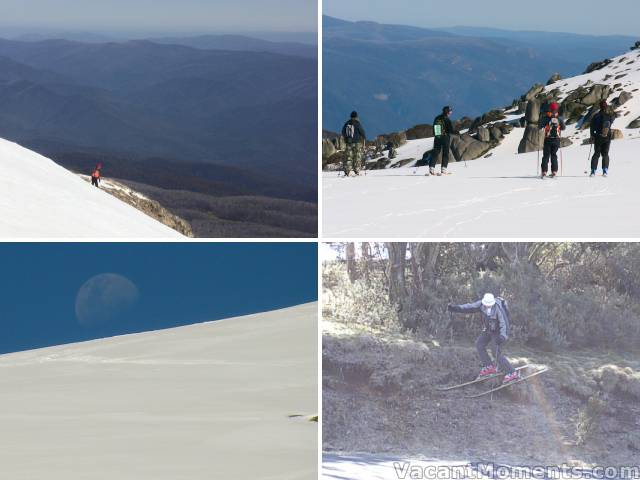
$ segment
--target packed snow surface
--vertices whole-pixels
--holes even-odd
[[[149,238],[153,237],[168,238],[182,237],[182,235],[131,206],[92,186],[71,172],[40,155],[11,142],[0,139],[0,238],[41,238],[45,237],[64,238]]]
[[[225,320],[4,355],[0,357],[0,420],[2,427],[0,451],[3,479],[102,479],[161,480],[194,479],[309,480],[317,478],[317,424],[308,420],[308,416],[317,414],[317,303],[312,303],[281,310]]]

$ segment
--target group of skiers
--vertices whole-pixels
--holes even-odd
[[[552,102],[546,111],[541,115],[538,126],[544,134],[543,153],[541,165],[541,178],[547,177],[551,162],[551,170],[550,177],[556,177],[558,173],[558,151],[561,146],[561,132],[566,129],[566,123],[564,119],[559,113],[559,106],[557,102]],[[599,105],[600,109],[592,118],[590,122],[591,142],[594,146],[594,152],[591,158],[591,169],[590,176],[595,176],[597,170],[600,157],[602,157],[602,168],[603,176],[607,176],[609,167],[609,151],[613,133],[612,126],[615,118],[615,114],[606,101],[602,100]],[[342,127],[342,136],[346,144],[345,158],[342,165],[345,176],[350,176],[352,172],[358,176],[363,168],[363,149],[366,142],[366,134],[356,111],[352,111],[350,118]],[[433,149],[430,154],[428,175],[436,175],[437,158],[441,155],[441,172],[437,175],[448,175],[447,171],[451,146],[451,135],[458,133],[454,128],[450,118],[453,111],[450,106],[444,106],[441,114],[436,117],[433,124],[434,134],[434,142]],[[423,159],[429,157],[429,152],[425,152]],[[394,152],[392,147],[388,152]]]

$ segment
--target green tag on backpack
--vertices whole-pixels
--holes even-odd
[[[434,124],[434,135],[437,136],[441,136],[442,134],[442,128],[440,124],[436,124],[435,126]]]

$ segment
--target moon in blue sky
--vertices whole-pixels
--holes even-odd
[[[113,273],[104,273],[95,276],[86,281],[79,290],[76,297],[75,308],[76,317],[79,324],[86,326],[96,326],[119,321],[136,302],[139,297],[139,291],[136,285],[129,279],[121,275]]]

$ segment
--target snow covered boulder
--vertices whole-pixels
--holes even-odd
[[[632,129],[640,128],[640,117],[638,117],[630,123],[627,127],[627,128]]]

